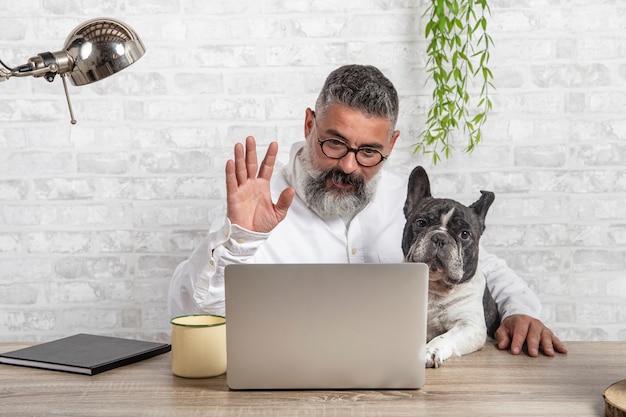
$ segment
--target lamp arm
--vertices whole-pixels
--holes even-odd
[[[11,76],[11,74],[12,68],[8,67],[1,59],[0,61],[0,82],[5,81]]]
[[[56,52],[44,52],[30,58],[26,64],[12,68],[0,66],[0,81],[4,81],[11,77],[25,77],[32,76],[37,78],[43,76],[51,83],[57,74],[64,74],[72,70],[73,61],[65,51],[58,51]]]
[[[8,80],[8,79],[11,75],[11,72],[7,70],[2,67],[0,67],[0,82]]]
[[[63,74],[61,74],[61,78],[63,83],[64,91],[70,115],[70,120],[71,124],[76,124],[77,122],[74,116],[73,110],[72,108],[66,81],[67,73]]]
[[[52,82],[57,74],[61,74],[64,90],[72,124],[76,124],[76,120],[73,113],[66,81],[66,77],[72,69],[73,61],[66,52],[60,51],[55,53],[45,52],[29,59],[27,64],[18,67],[10,68],[0,61],[0,82],[7,80],[11,77],[25,77],[29,76],[38,77],[44,76],[48,82]]]
[[[16,77],[28,77],[26,76],[40,77],[48,73],[58,73],[58,66],[54,64],[49,65],[49,66],[36,69],[31,69],[24,66],[14,69],[8,74],[7,78],[11,76]]]

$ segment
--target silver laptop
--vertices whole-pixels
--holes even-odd
[[[399,264],[274,264],[230,265],[225,268],[225,286],[227,333],[227,385],[232,389],[418,389],[424,384],[425,364],[428,268],[425,264],[403,263]]]

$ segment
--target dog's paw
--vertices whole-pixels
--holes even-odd
[[[426,368],[439,368],[444,360],[440,355],[437,349],[432,349],[427,347],[426,352],[426,359],[425,364]]]

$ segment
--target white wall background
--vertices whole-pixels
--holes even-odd
[[[0,59],[15,67],[40,52],[60,50],[69,31],[85,20],[102,15],[121,19],[138,31],[148,51],[134,66],[99,83],[70,89],[78,124],[71,127],[60,80],[14,78],[0,84],[0,341],[47,340],[81,331],[167,340],[169,332],[166,293],[173,268],[188,255],[224,202],[223,167],[235,142],[252,133],[263,145],[277,139],[285,159],[291,142],[302,138],[304,109],[312,104],[327,73],[346,62],[376,64],[393,80],[401,95],[400,143],[387,166],[405,175],[418,163],[428,167],[435,195],[454,197],[466,203],[474,202],[480,189],[495,190],[497,197],[489,217],[484,243],[523,276],[544,302],[543,318],[564,340],[626,340],[626,79],[626,1],[493,0],[490,30],[496,44],[491,57],[495,77],[494,108],[484,133],[484,142],[470,156],[457,151],[451,159],[432,168],[427,158],[413,155],[412,149],[425,117],[430,92],[425,87],[423,21],[427,0],[235,0],[230,2],[210,0],[26,0],[0,2]]]

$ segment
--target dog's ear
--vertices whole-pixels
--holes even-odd
[[[490,207],[495,199],[495,195],[493,192],[480,190],[481,194],[481,198],[468,207],[473,210],[478,216],[480,220],[481,226],[481,234],[485,228],[485,221],[486,215]]]
[[[408,185],[407,196],[404,207],[404,214],[407,219],[410,212],[411,208],[416,206],[419,201],[425,198],[431,197],[430,185],[428,175],[422,166],[416,166],[410,174]]]

